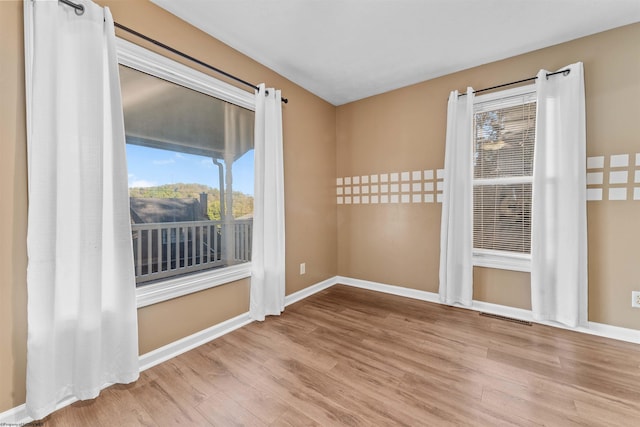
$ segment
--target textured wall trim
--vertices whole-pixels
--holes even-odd
[[[416,204],[442,203],[444,170],[437,168],[433,169],[407,170],[400,172],[387,172],[353,176],[344,176],[336,178],[336,205]],[[640,153],[622,153],[590,156],[586,158],[587,181],[587,201],[611,201],[640,200]]]

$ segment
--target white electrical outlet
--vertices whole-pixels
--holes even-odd
[[[301,263],[300,266],[300,275],[304,275],[306,272],[306,263]]]
[[[632,291],[632,307],[639,308],[640,308],[640,291]]]

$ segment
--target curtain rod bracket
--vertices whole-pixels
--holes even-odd
[[[80,16],[84,14],[85,10],[84,5],[75,3],[69,0],[57,0],[60,2],[64,4],[73,8],[75,12],[76,15]]]
[[[243,85],[253,88],[254,90],[259,88],[257,86],[249,82],[208,64],[193,57],[169,46],[127,27],[116,22],[114,22],[114,26],[131,34],[182,57],[220,74]],[[81,4],[77,4],[69,0],[57,0],[60,2],[68,6],[72,7],[77,15],[83,15],[85,10],[84,6]],[[288,104],[288,99],[283,97],[280,99],[284,104]]]
[[[563,76],[567,76],[570,74],[571,70],[572,69],[566,69],[564,70],[563,70],[551,73],[547,73],[546,76],[547,81],[551,75],[562,74]]]

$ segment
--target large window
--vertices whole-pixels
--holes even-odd
[[[528,271],[530,267],[531,239],[531,213],[533,170],[533,158],[535,142],[536,105],[534,88],[530,86],[493,94],[477,97],[474,104],[473,167],[473,251],[474,265]]]
[[[188,293],[248,276],[251,257],[254,169],[253,161],[254,125],[253,95],[119,39],[120,77],[126,136],[134,264],[140,306]]]

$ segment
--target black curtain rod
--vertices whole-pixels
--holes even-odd
[[[81,4],[77,4],[72,2],[68,0],[57,0],[60,2],[65,4],[66,5],[75,9],[75,13],[78,15],[83,15],[84,13],[84,6]]]
[[[535,76],[528,78],[524,79],[499,85],[491,87],[478,90],[474,90],[473,93],[476,94],[482,92],[488,91],[503,87],[536,80],[539,77]],[[570,73],[571,69],[562,70],[555,72],[546,74],[546,78],[548,79],[548,77],[559,74],[566,76]],[[457,96],[463,96],[467,95],[467,93],[461,93]]]
[[[114,26],[131,34],[171,52],[177,55],[189,60],[239,83],[258,91],[259,87],[249,82],[224,71],[167,45],[114,21]],[[77,4],[69,0],[57,0],[60,2],[75,9],[75,13],[81,16],[84,12],[84,6],[81,4]],[[282,97],[281,99],[283,103],[287,104],[289,99]]]

